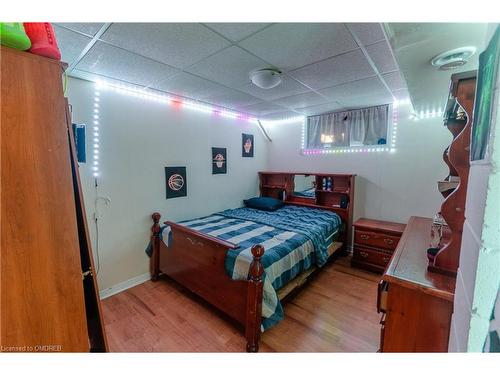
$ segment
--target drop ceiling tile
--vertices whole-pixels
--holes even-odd
[[[230,45],[228,41],[202,25],[194,23],[113,23],[100,39],[112,44],[169,65],[180,68],[188,66]]]
[[[235,42],[239,41],[262,29],[271,24],[267,23],[206,23],[205,25],[216,31],[221,34],[225,37]]]
[[[320,104],[328,102],[328,99],[314,92],[309,92],[303,94],[295,95],[279,99],[273,101],[273,103],[289,108],[293,109],[298,108],[302,108]]]
[[[54,30],[58,46],[61,52],[61,60],[70,64],[76,59],[91,40],[91,38],[85,36],[80,34],[58,26],[57,25],[53,25]]]
[[[367,52],[377,68],[380,73],[385,73],[397,70],[398,68],[394,59],[390,48],[387,42],[385,40],[366,47]]]
[[[340,55],[290,72],[291,75],[310,87],[314,89],[319,89],[336,85],[369,77],[374,76],[375,73],[361,51],[357,50]]]
[[[249,83],[238,89],[261,99],[270,101],[276,99],[284,97],[302,93],[310,91],[310,89],[291,78],[285,75],[282,75],[282,82],[277,86],[273,88],[269,89],[262,89],[258,87],[251,83]]]
[[[383,96],[377,95],[367,95],[359,97],[343,98],[338,100],[343,107],[347,109],[364,108],[386,104],[389,104],[393,102],[393,97],[389,94]]]
[[[354,98],[364,96],[368,93],[375,95],[387,96],[389,93],[387,89],[378,77],[372,77],[339,85],[319,90],[319,93],[328,97],[332,100],[340,101],[344,98]]]
[[[98,41],[76,67],[78,69],[93,73],[100,74],[113,78],[141,85],[148,86],[164,80],[178,72],[175,68],[147,59],[143,57]]]
[[[262,120],[267,121],[282,120],[284,119],[297,117],[301,116],[301,114],[293,111],[285,111],[283,112],[278,112],[266,115],[260,116],[259,119]]]
[[[392,92],[393,96],[399,100],[402,100],[410,98],[410,97],[409,93],[407,89],[400,89]],[[441,108],[441,106],[438,106],[438,108]]]
[[[308,107],[295,110],[307,116],[311,116],[338,111],[343,109],[342,105],[335,101],[327,103]]]
[[[292,70],[317,61],[354,49],[358,47],[350,34],[344,24],[338,23],[280,23],[271,26],[261,31],[239,43],[244,48],[279,68],[285,71]]]
[[[406,88],[406,85],[399,71],[394,72],[385,74],[382,75],[383,78],[392,91]]]
[[[227,93],[218,96],[205,98],[204,100],[215,105],[230,108],[237,110],[241,109],[241,107],[244,107],[261,102],[261,100],[250,95],[234,90],[230,89],[226,89]]]
[[[383,33],[381,23],[348,23],[347,25],[350,30],[354,32],[364,46],[372,44],[385,39],[384,33]]]
[[[185,97],[196,99],[200,99],[221,95],[228,91],[229,89],[221,85],[214,83],[203,78],[198,77],[191,74],[182,72],[164,81],[158,82],[151,85],[152,88],[164,91]]]
[[[134,88],[140,90],[145,89],[144,85],[138,85],[131,82],[112,78],[104,75],[93,73],[77,69],[73,69],[69,75],[72,77],[78,78],[89,81],[94,82],[103,81],[109,84],[120,85],[126,85]]]
[[[249,82],[249,72],[253,70],[267,67],[266,63],[248,53],[236,46],[232,46],[219,52],[212,56],[186,69],[187,71],[233,88],[238,88],[243,86]]]
[[[256,116],[262,116],[274,113],[286,111],[287,109],[285,108],[272,103],[266,102],[262,102],[260,103],[259,103],[248,106],[241,108],[242,113],[243,112],[252,114]]]
[[[104,24],[105,23],[55,23],[55,25],[62,26],[62,27],[83,33],[93,37],[101,28]]]

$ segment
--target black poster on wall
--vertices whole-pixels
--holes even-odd
[[[254,155],[254,136],[250,134],[244,134],[243,132],[242,137],[242,157],[253,157]]]
[[[212,147],[212,174],[226,174],[227,172],[227,155],[226,148],[222,148]]]
[[[165,167],[166,185],[166,199],[181,197],[187,196],[187,186],[186,171],[186,167]]]

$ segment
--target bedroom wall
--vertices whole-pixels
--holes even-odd
[[[101,91],[100,110],[101,178],[96,192],[90,163],[81,164],[80,169],[89,225],[96,257],[96,230],[93,219],[96,194],[111,198],[108,206],[101,199],[97,207],[103,217],[99,220],[99,249],[100,268],[98,278],[101,295],[107,295],[132,284],[144,281],[149,275],[149,258],[143,253],[149,239],[152,212],[157,211],[162,214],[162,220],[181,220],[206,215],[220,210],[242,206],[242,200],[258,194],[258,171],[267,169],[267,142],[256,125],[239,120],[227,119],[204,113],[155,102],[114,92],[105,89]],[[87,143],[90,139],[95,84],[69,77],[67,95],[72,106],[74,122],[87,124]],[[166,200],[164,166],[186,166],[188,196]],[[211,154],[212,147],[227,147],[228,171],[227,175],[212,175]],[[242,132],[254,134],[255,158],[241,158],[241,136]],[[91,145],[87,144],[87,160],[91,161]]]
[[[451,141],[452,137],[439,118],[424,119],[416,121],[409,119],[409,105],[398,107],[399,119],[398,124],[397,149],[396,153],[353,153],[345,154],[304,156],[300,155],[301,137],[301,122],[266,126],[272,140],[269,148],[269,169],[273,171],[291,171],[310,172],[353,173],[357,174],[356,180],[354,218],[362,217],[406,223],[410,216],[418,216],[433,217],[438,210],[442,201],[442,195],[438,192],[436,182],[447,175],[447,169],[442,159],[443,150]]]

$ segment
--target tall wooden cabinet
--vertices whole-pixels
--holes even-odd
[[[106,342],[101,315],[89,238],[86,223],[77,165],[75,159],[67,104],[63,95],[61,62],[1,46],[1,118],[0,129],[1,157],[1,206],[0,291],[1,297],[0,344],[3,351],[54,351],[73,352],[106,351]]]

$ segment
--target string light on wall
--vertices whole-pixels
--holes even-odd
[[[181,98],[149,91],[145,89],[121,84],[111,83],[103,81],[97,81],[97,87],[101,89],[108,89],[123,94],[143,99],[166,104],[179,105],[184,108],[226,118],[237,119],[256,123],[257,119],[246,114],[231,111],[225,108],[214,106],[201,102]]]
[[[441,109],[435,110],[437,109],[433,109],[431,110],[429,109],[425,111],[421,110],[418,114],[414,111],[409,117],[410,119],[416,121],[423,119],[434,118],[440,118],[443,116],[443,112]]]
[[[100,93],[99,87],[96,87],[94,92],[93,113],[93,139],[93,160],[92,167],[93,175],[96,180],[96,186],[97,184],[97,179],[99,176],[100,168],[99,170],[100,146]]]

